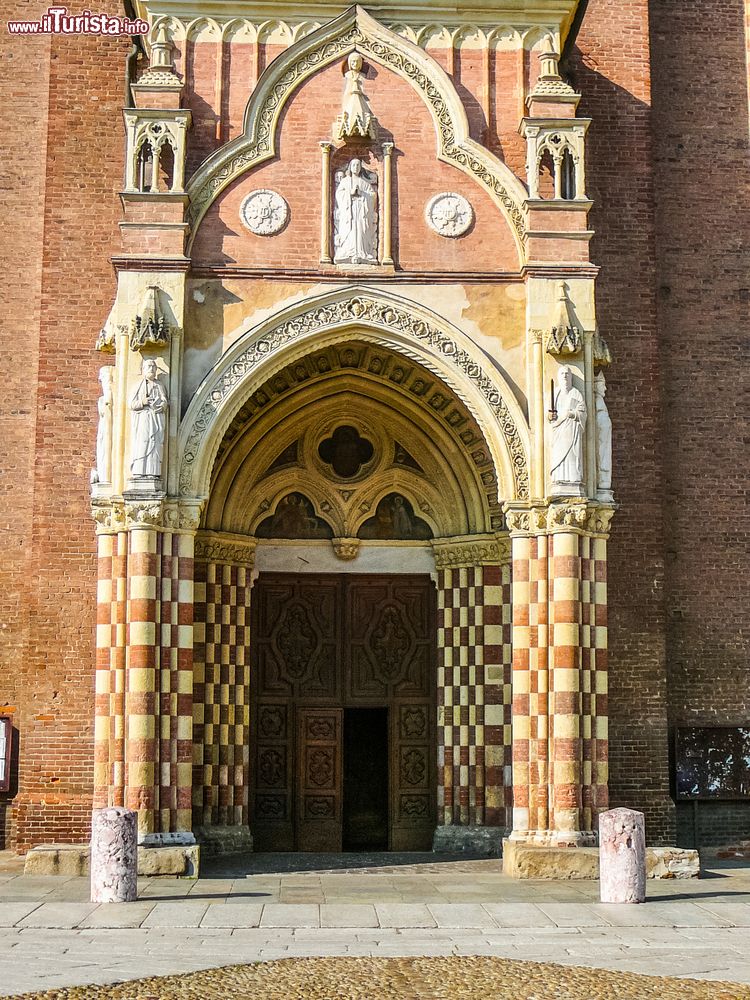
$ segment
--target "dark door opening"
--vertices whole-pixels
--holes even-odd
[[[346,708],[344,713],[343,778],[343,849],[353,851],[388,850],[388,708]]]

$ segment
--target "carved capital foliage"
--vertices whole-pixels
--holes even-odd
[[[165,504],[163,523],[166,530],[190,532],[197,531],[200,524],[202,502],[197,501],[193,503]]]
[[[351,561],[358,555],[361,544],[360,538],[332,538],[332,545],[336,556],[343,561]]]
[[[585,499],[551,503],[549,506],[541,505],[527,508],[506,510],[505,518],[511,536],[545,534],[569,531],[588,534],[607,535],[616,509],[615,505],[599,504]]]
[[[491,536],[467,536],[469,537],[438,540],[432,543],[434,552],[436,569],[442,569],[490,565],[502,565],[511,562],[510,539],[505,537]]]
[[[115,533],[126,529],[126,517],[124,504],[120,502],[105,501],[92,503],[92,516],[94,520],[97,534],[106,534]]]
[[[244,380],[265,359],[303,336],[323,330],[341,327],[356,321],[402,336],[406,334],[416,342],[429,347],[468,378],[484,397],[495,417],[506,444],[512,464],[515,496],[522,500],[529,496],[529,476],[524,445],[519,429],[496,384],[474,358],[447,333],[434,326],[419,313],[362,292],[349,298],[342,298],[316,305],[280,323],[247,345],[224,371],[194,419],[184,444],[180,478],[181,493],[193,493],[193,468],[201,449],[202,442],[223,404],[236,385]]]
[[[145,500],[130,501],[125,504],[126,525],[128,529],[140,527],[150,527],[154,528],[161,527],[163,523],[164,506],[161,500],[143,499]]]
[[[218,533],[204,531],[197,534],[195,542],[195,558],[206,562],[223,563],[253,568],[255,561],[255,553],[257,545],[257,539],[253,537]]]

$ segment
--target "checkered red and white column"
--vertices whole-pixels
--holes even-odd
[[[446,825],[485,826],[506,826],[509,795],[505,788],[509,769],[510,687],[510,566],[500,564],[500,546],[492,550],[498,564],[483,563],[475,545],[465,544],[465,560],[474,559],[475,565],[441,565],[447,561],[459,562],[461,545],[454,540],[435,552],[438,569],[438,762],[442,779],[437,787],[440,821]]]

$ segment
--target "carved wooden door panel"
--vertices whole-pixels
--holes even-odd
[[[391,850],[430,850],[435,824],[436,800],[435,720],[436,668],[435,590],[429,577],[397,576],[393,577],[352,577],[347,580],[345,657],[344,670],[347,705],[387,705],[389,709],[389,845]]]
[[[294,850],[297,800],[295,793],[295,761],[300,757],[299,730],[295,716],[299,703],[333,705],[341,704],[340,655],[341,631],[341,583],[337,578],[264,574],[258,581],[253,593],[252,727],[251,731],[253,772],[252,828],[257,850]]]
[[[340,851],[342,846],[342,801],[343,779],[342,758],[343,710],[334,708],[299,708],[297,715],[297,829],[297,850],[315,852]]]

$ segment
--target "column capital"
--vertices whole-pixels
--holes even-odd
[[[194,533],[199,527],[203,500],[171,501],[161,497],[147,497],[106,498],[94,499],[91,508],[92,516],[95,522],[97,534],[109,534],[139,528],[146,528],[164,531]]]
[[[618,505],[588,500],[584,498],[570,498],[549,503],[523,506],[507,505],[505,509],[505,517],[511,537],[566,532],[594,535],[608,535],[612,519]]]
[[[197,533],[195,544],[195,558],[206,562],[223,563],[253,568],[255,563],[255,553],[257,545],[257,538],[250,536],[202,530]]]
[[[482,535],[460,536],[452,538],[437,539],[432,542],[436,569],[443,569],[469,567],[484,565],[501,565],[511,563],[510,539],[507,535]]]

